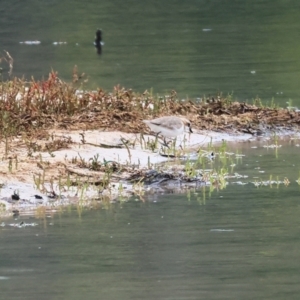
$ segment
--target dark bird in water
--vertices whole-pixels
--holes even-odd
[[[97,50],[97,53],[100,55],[102,52],[102,44],[103,46],[102,37],[102,31],[99,29],[97,29],[95,39],[94,44]]]

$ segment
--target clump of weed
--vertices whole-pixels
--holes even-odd
[[[25,132],[29,135],[34,134],[38,131],[52,128],[88,130],[86,129],[119,130],[126,132],[149,132],[142,120],[168,115],[182,115],[190,119],[194,127],[200,129],[222,129],[233,128],[255,134],[261,129],[259,125],[263,119],[263,124],[279,125],[286,121],[297,123],[297,118],[291,118],[291,111],[277,108],[272,100],[270,108],[262,105],[261,99],[257,97],[252,105],[235,101],[232,94],[225,96],[219,94],[215,97],[204,97],[200,100],[180,99],[175,90],[164,96],[154,95],[152,90],[141,93],[136,93],[130,89],[123,88],[118,85],[114,87],[113,92],[107,92],[100,88],[94,91],[80,89],[86,81],[84,73],[79,73],[76,66],[73,71],[73,83],[68,83],[61,80],[56,72],[51,71],[47,79],[38,81],[34,79],[27,81],[18,77],[7,81],[0,82],[0,139]],[[11,62],[8,55],[6,60]],[[155,145],[149,147],[154,149]]]

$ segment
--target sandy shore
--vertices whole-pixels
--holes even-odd
[[[146,187],[141,185],[139,186],[130,184],[120,176],[113,174],[110,179],[111,183],[99,193],[99,188],[92,184],[84,184],[84,182],[97,182],[105,175],[102,171],[97,172],[80,166],[79,161],[87,163],[96,160],[100,164],[104,162],[115,162],[121,165],[133,166],[137,169],[153,169],[157,164],[172,160],[172,158],[161,155],[159,149],[152,151],[145,146],[145,142],[154,142],[155,137],[148,135],[144,135],[142,140],[141,134],[123,133],[119,131],[109,132],[101,132],[97,130],[80,131],[58,130],[49,131],[52,142],[64,140],[69,142],[67,147],[56,151],[33,151],[22,139],[15,138],[6,143],[2,142],[0,149],[3,158],[0,164],[1,169],[0,176],[1,187],[0,194],[0,203],[2,212],[11,213],[30,211],[43,207],[50,209],[64,205],[79,203],[83,205],[88,204],[90,200],[106,197],[109,202],[119,197],[127,198],[134,194],[143,193]],[[175,149],[185,148],[183,154],[185,158],[193,158],[197,150],[205,148],[208,144],[215,144],[224,141],[231,141],[235,142],[253,139],[251,134],[232,134],[193,130],[194,134],[186,134],[177,138]],[[30,142],[31,146],[40,150],[47,142],[43,139]],[[67,180],[71,178],[74,183],[74,175],[81,184],[69,184]],[[8,146],[9,154],[4,158]],[[122,183],[122,190],[119,189]],[[123,144],[128,143],[127,147]]]

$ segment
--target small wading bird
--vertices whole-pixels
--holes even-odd
[[[102,52],[102,44],[103,46],[102,37],[102,31],[99,29],[97,29],[95,39],[94,44],[97,50],[97,53],[100,55]]]
[[[171,116],[164,116],[166,117],[162,117],[151,120],[143,120],[144,123],[149,126],[152,131],[163,136],[165,145],[167,145],[165,138],[173,138],[184,133],[187,128],[189,133],[193,133],[191,126],[191,124],[189,120],[183,117]]]

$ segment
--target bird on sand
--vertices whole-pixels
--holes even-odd
[[[149,126],[152,131],[158,134],[160,134],[165,138],[174,138],[182,134],[183,134],[187,129],[189,133],[193,133],[191,126],[191,122],[187,119],[183,117],[175,116],[165,116],[163,117],[158,118],[151,120],[143,120],[144,123]],[[167,144],[164,138],[165,145],[166,144],[167,146]]]

